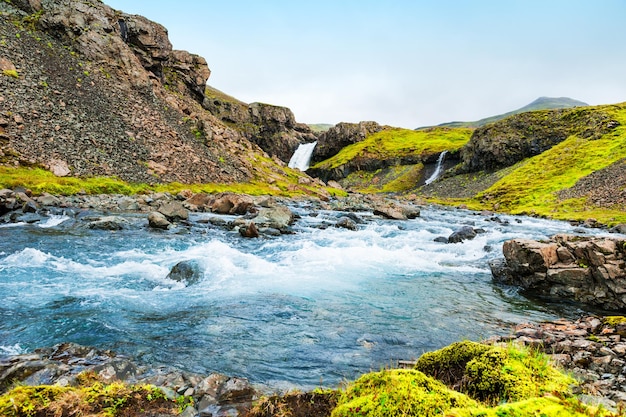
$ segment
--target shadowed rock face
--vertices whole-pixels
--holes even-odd
[[[311,162],[316,163],[329,158],[335,155],[343,148],[349,145],[362,141],[368,136],[384,129],[384,127],[373,121],[363,121],[358,123],[340,123],[331,128],[320,136],[316,147],[312,156]]]
[[[526,158],[537,155],[549,149],[573,135],[577,135],[583,138],[598,138],[618,126],[619,123],[603,112],[590,108],[575,108],[532,112],[516,115],[486,126],[476,129],[470,140],[461,150],[462,165],[458,168],[458,172],[492,171],[512,165]]]
[[[562,299],[568,299],[600,307],[604,309],[626,311],[626,238],[618,237],[585,237],[565,235],[556,235],[548,242],[540,242],[524,239],[516,239],[505,242],[503,246],[505,261],[494,261],[490,264],[495,281],[519,286],[528,291],[539,295]]]

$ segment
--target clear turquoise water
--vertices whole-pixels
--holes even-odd
[[[582,312],[568,305],[530,301],[513,289],[492,284],[487,260],[501,256],[501,242],[514,237],[543,238],[559,232],[573,232],[569,224],[536,219],[499,216],[511,225],[502,225],[466,211],[425,208],[420,218],[398,223],[361,214],[368,221],[356,232],[332,227],[322,230],[314,226],[337,217],[338,213],[322,212],[314,218],[304,207],[294,208],[301,216],[295,226],[296,234],[247,241],[235,233],[197,222],[188,232],[164,233],[147,230],[145,217],[129,216],[136,229],[118,232],[88,230],[81,220],[58,216],[41,225],[0,226],[0,354],[22,352],[67,341],[111,349],[150,364],[167,364],[198,373],[220,372],[274,387],[333,385],[367,371],[387,366],[399,359],[414,359],[426,350],[432,350],[461,339],[476,339],[509,332],[514,323],[574,316]],[[204,273],[204,280],[188,287],[165,278],[172,266],[182,260],[198,260]],[[436,236],[446,236],[467,222],[487,230],[475,239],[458,244],[443,244],[432,241]],[[209,215],[195,215],[194,221]]]

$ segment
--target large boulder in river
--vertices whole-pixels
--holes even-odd
[[[405,204],[392,201],[383,201],[381,202],[376,202],[373,207],[373,213],[392,220],[404,220],[417,218],[420,214],[419,208]]]
[[[597,306],[607,310],[617,310],[626,311],[626,237],[586,237],[566,235],[556,235],[547,242],[541,242],[525,239],[514,239],[505,242],[503,246],[505,261],[497,260],[490,263],[495,281],[519,286],[531,293],[561,299],[567,299]]]
[[[148,220],[150,228],[163,229],[168,229],[171,224],[169,220],[168,220],[166,216],[159,212],[152,212],[148,214]]]
[[[91,222],[87,225],[89,229],[105,230],[113,231],[122,230],[128,227],[129,225],[128,221],[121,217],[115,216],[107,216]]]
[[[208,204],[212,212],[219,214],[236,214],[240,215],[248,213],[254,206],[254,201],[251,196],[231,193],[224,193],[218,195],[213,201]]]
[[[184,207],[182,203],[177,201],[171,201],[163,204],[159,207],[158,212],[164,215],[169,221],[173,221],[188,220],[189,216],[188,210]]]
[[[447,239],[448,243],[459,243],[465,240],[469,240],[474,239],[477,235],[477,231],[470,226],[464,226],[452,233]]]

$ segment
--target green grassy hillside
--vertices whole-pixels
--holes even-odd
[[[609,224],[626,222],[626,207],[620,196],[626,187],[626,179],[608,175],[597,180],[593,189],[568,198],[562,197],[564,191],[574,187],[594,172],[599,172],[622,162],[626,157],[626,103],[607,106],[598,106],[593,108],[608,114],[618,126],[598,138],[594,137],[584,138],[578,135],[571,135],[565,141],[538,155],[524,160],[511,167],[493,174],[500,177],[496,182],[471,198],[462,200],[469,208],[482,209],[492,209],[518,214],[522,213],[535,214],[562,219],[579,219],[594,218],[603,223]],[[590,198],[591,193],[605,187],[607,196],[602,207],[594,204]],[[483,175],[479,173],[472,176],[466,176],[464,180],[470,183]],[[440,188],[445,189],[446,183],[441,183]]]

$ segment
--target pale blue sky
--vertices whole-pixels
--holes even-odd
[[[382,124],[411,128],[456,120],[474,120],[519,108],[540,96],[566,96],[593,104],[626,102],[626,0],[315,0],[210,0],[206,1],[104,0],[110,6],[128,13],[140,14],[164,25],[174,46],[205,57],[212,72],[208,84],[246,102],[257,101],[286,106],[292,109],[298,121],[308,123],[332,123],[374,120]]]

